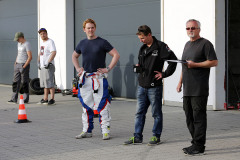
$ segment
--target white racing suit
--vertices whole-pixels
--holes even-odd
[[[111,97],[108,92],[108,83],[106,78],[108,74],[102,74],[98,75],[95,73],[87,73],[84,71],[81,75],[79,79],[79,84],[78,97],[83,107],[82,119],[83,127],[83,132],[87,132],[91,133],[94,127],[93,124],[94,111],[93,113],[94,106],[97,107],[97,110],[99,114],[99,121],[101,128],[102,134],[111,132],[110,131],[110,122],[111,118],[110,113],[110,105]]]

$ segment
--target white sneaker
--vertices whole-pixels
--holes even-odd
[[[110,138],[110,137],[109,133],[104,133],[103,136],[103,138],[101,139],[105,140],[109,140]]]
[[[82,133],[76,136],[75,138],[78,139],[87,138],[91,138],[92,137],[92,133],[84,132],[82,132]]]

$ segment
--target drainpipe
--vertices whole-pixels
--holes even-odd
[[[73,18],[74,18],[73,22],[74,24],[73,25],[74,29],[73,27],[74,33],[74,43],[73,50],[75,50],[75,46],[76,42],[75,44],[76,40],[75,35],[76,31],[75,22],[75,7],[76,9],[75,4],[75,0],[73,0]],[[74,70],[74,78],[77,74],[75,67],[73,68]]]
[[[229,48],[228,43],[229,45],[228,41],[229,33],[228,34],[229,28],[229,0],[225,0],[225,73],[226,89],[225,93],[226,99],[226,107],[228,107],[229,99],[228,95],[229,87],[228,83],[229,79],[229,74],[228,70],[229,64],[228,65],[229,55]]]

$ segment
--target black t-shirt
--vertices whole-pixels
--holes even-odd
[[[106,66],[105,61],[106,57],[106,53],[111,51],[113,48],[113,46],[106,40],[99,37],[98,37],[95,39],[91,40],[85,39],[81,41],[80,41],[75,50],[78,54],[82,54],[82,63],[84,70],[88,73],[90,73],[97,72],[98,67],[99,68],[105,68]]]
[[[182,79],[183,85],[183,95],[186,96],[208,96],[209,94],[209,82],[210,68],[187,68],[187,66],[183,64],[182,67],[183,75]],[[215,51],[211,42],[203,38],[201,38],[197,40],[192,42],[188,41],[185,46],[182,57],[182,60],[190,60],[196,62],[202,62],[208,60],[217,60],[217,57]]]

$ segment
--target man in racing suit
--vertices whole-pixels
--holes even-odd
[[[108,92],[107,74],[117,63],[120,57],[118,51],[106,40],[99,37],[95,35],[96,27],[95,21],[91,19],[88,19],[83,22],[83,29],[87,36],[87,38],[80,41],[72,55],[72,61],[80,77],[79,84],[79,89],[78,96],[81,103],[83,107],[82,120],[83,125],[83,129],[82,133],[75,137],[78,139],[92,137],[93,123],[94,112],[93,111],[94,106],[97,106],[97,110],[99,113],[99,121],[101,126],[101,130],[103,135],[103,140],[111,139],[109,134],[110,130],[110,122],[111,118],[110,113],[110,106],[111,98]],[[111,63],[106,68],[105,58],[106,60],[106,53],[109,53],[112,57]],[[82,56],[82,67],[80,67],[78,59],[81,54]]]
[[[139,60],[138,64],[134,68],[135,72],[139,73],[138,78],[139,84],[137,92],[137,107],[135,121],[135,131],[134,136],[127,141],[123,143],[127,145],[130,144],[141,144],[143,139],[143,135],[142,134],[144,127],[146,115],[149,105],[153,106],[152,107],[152,116],[154,119],[154,123],[152,131],[154,136],[149,141],[148,145],[156,145],[160,143],[160,138],[162,131],[163,118],[162,115],[162,90],[163,88],[162,79],[167,77],[173,74],[176,68],[176,63],[168,62],[168,68],[163,72],[164,61],[169,60],[175,60],[177,59],[175,55],[169,48],[166,44],[162,42],[157,40],[152,34],[151,29],[147,25],[143,25],[138,28],[137,36],[143,44],[140,49],[138,58]]]

